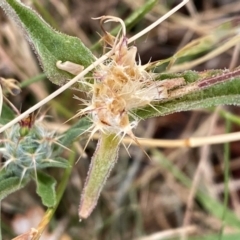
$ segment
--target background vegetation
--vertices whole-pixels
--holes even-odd
[[[41,239],[87,239],[147,239],[184,239],[183,231],[189,239],[238,239],[240,226],[239,178],[240,154],[239,142],[203,146],[196,148],[187,147],[179,148],[169,148],[159,147],[155,142],[152,147],[147,147],[154,139],[181,139],[199,136],[206,137],[210,135],[239,131],[239,107],[227,106],[214,109],[202,109],[192,112],[183,112],[146,120],[141,122],[135,132],[136,136],[147,138],[146,150],[152,159],[151,163],[137,146],[129,147],[130,157],[124,148],[120,148],[119,159],[104,188],[96,208],[89,218],[79,223],[78,218],[79,199],[88,170],[90,159],[96,147],[96,141],[91,141],[82,158],[73,165],[66,190],[46,233]],[[240,1],[208,0],[210,1],[193,1],[155,29],[135,43],[138,48],[142,63],[168,58],[190,41],[211,34],[223,22],[233,18],[237,23],[240,10]],[[57,1],[32,0],[23,2],[33,7],[48,22],[57,30],[80,38],[99,57],[102,53],[101,45],[95,45],[99,39],[100,28],[99,23],[90,18],[105,15],[113,15],[125,19],[138,10],[145,2],[140,0],[84,1],[71,0]],[[36,58],[19,28],[0,10],[0,76],[7,78],[17,78],[24,88],[22,94],[10,100],[23,112],[58,88],[47,80],[39,66]],[[36,187],[32,181],[23,189],[10,195],[2,201],[1,222],[3,239],[10,239],[35,227],[43,217],[45,209],[35,191]],[[71,124],[75,123],[77,118],[64,125],[61,124],[72,117],[79,108],[79,101],[73,98],[73,94],[84,97],[82,93],[72,90],[68,90],[45,106],[52,118],[46,118],[46,127],[62,132]],[[233,68],[239,66],[239,44],[217,56],[209,58],[201,64],[191,66],[191,62],[214,49],[220,49],[225,41],[231,39],[231,35],[212,44],[202,46],[202,50],[186,56],[189,64],[185,69],[197,70]],[[138,32],[176,5],[180,1],[161,1],[142,18],[139,18],[129,26],[128,32],[129,36]],[[64,152],[65,158],[76,160],[82,153],[80,142],[83,146],[88,136],[83,136],[78,143],[70,146],[74,153]],[[60,182],[64,170],[58,169],[51,169],[47,171]],[[229,189],[229,202],[225,196]],[[228,175],[228,165],[230,170]]]

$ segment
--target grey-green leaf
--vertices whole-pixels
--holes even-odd
[[[77,138],[89,128],[92,124],[92,123],[89,118],[86,117],[82,118],[74,125],[64,133],[64,137],[59,142],[65,146],[67,146],[74,142]]]
[[[56,190],[55,192],[56,181],[53,177],[49,176],[49,175],[42,172],[37,172],[37,193],[41,198],[43,205],[47,206],[48,207],[53,207],[56,203]]]
[[[107,135],[103,133],[99,140],[97,148],[92,158],[87,178],[85,183],[83,192],[81,197],[79,211],[79,215],[80,219],[86,218],[90,215],[97,203],[99,196],[104,185],[111,171],[117,160],[119,147],[119,138],[114,134]]]
[[[162,101],[157,102],[153,104],[154,108],[150,106],[141,109],[137,109],[135,113],[142,119],[158,116],[162,116],[176,112],[194,110],[192,109],[206,108],[225,104],[228,105],[240,105],[240,76],[236,76],[228,79],[224,82],[210,86],[204,89],[200,89],[197,91],[190,93],[184,95],[179,97],[167,99]]]
[[[0,117],[0,126],[1,124],[3,125],[5,124],[14,118],[15,116],[14,112],[7,106],[4,104],[3,103],[2,109],[2,113]]]
[[[89,118],[85,117],[83,117],[74,125],[64,133],[63,137],[59,140],[60,144],[66,146],[66,147],[73,143],[76,139],[88,129],[92,124],[92,123]],[[55,156],[57,156],[61,154],[62,148],[59,147],[54,153]]]
[[[28,36],[28,38],[35,51],[42,66],[48,78],[54,83],[58,85],[62,85],[70,78],[72,78],[72,75],[64,71],[60,70],[56,67],[56,63],[59,59],[64,62],[69,61],[82,65],[86,68],[88,66],[94,61],[94,57],[90,50],[82,43],[80,39],[66,35],[56,31],[51,27],[34,11],[19,1],[13,0],[1,0],[0,5],[11,18],[16,22],[24,29]]]
[[[60,157],[56,157],[53,159],[46,159],[41,162],[41,165],[39,165],[39,169],[42,168],[42,169],[44,168],[53,167],[62,168],[66,168],[70,167],[70,166],[69,162],[65,159]]]
[[[18,177],[12,175],[3,171],[1,171],[0,174],[0,180],[1,178],[0,185],[0,201],[6,197],[10,194],[22,188],[29,182],[30,178],[25,178],[21,179]]]

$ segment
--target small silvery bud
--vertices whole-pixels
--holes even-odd
[[[54,133],[47,130],[44,127],[40,122],[35,122],[33,115],[31,115],[24,119],[19,123],[8,129],[5,133],[5,137],[4,146],[2,149],[3,156],[5,159],[4,167],[5,167],[7,171],[14,173],[15,175],[23,177],[23,174],[29,174],[36,170],[44,168],[48,165],[45,164],[50,163],[53,150],[52,142],[56,142],[54,137]]]

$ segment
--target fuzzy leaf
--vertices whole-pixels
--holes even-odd
[[[67,146],[71,145],[74,141],[76,141],[78,137],[86,131],[92,124],[93,123],[89,120],[90,119],[85,117],[83,118],[82,118],[74,125],[64,133],[62,138],[59,140],[60,144],[61,144],[67,147]],[[59,147],[54,153],[54,156],[59,156],[60,153],[61,155],[62,148]]]
[[[69,162],[65,159],[60,157],[57,157],[53,159],[46,159],[41,162],[41,165],[39,165],[38,169],[52,167],[62,168],[66,168],[70,167],[70,166]]]
[[[162,116],[176,112],[185,111],[202,108],[206,108],[220,105],[224,104],[231,105],[240,105],[240,74],[238,69],[235,76],[232,76],[219,83],[211,83],[209,80],[209,84],[203,87],[199,87],[193,92],[186,93],[181,96],[167,99],[153,104],[154,108],[150,106],[140,109],[136,110],[135,113],[142,119],[158,116]],[[182,74],[175,75],[179,77],[184,77],[186,81],[190,82],[189,84],[201,85],[201,82],[208,81],[207,79],[211,79],[211,75],[214,73],[214,70],[204,72],[204,76],[200,73],[189,71],[187,71]],[[222,70],[218,70],[221,74],[218,76],[223,76]],[[169,75],[164,74],[165,78]],[[170,73],[169,78],[173,77]],[[192,79],[189,81],[190,77],[191,74]],[[184,90],[183,86],[180,90]],[[209,73],[210,76],[206,77]],[[192,83],[191,81],[196,81]],[[217,70],[215,71],[216,75]]]
[[[14,118],[15,116],[13,112],[9,107],[4,104],[3,103],[2,109],[2,113],[0,117],[0,126],[1,124],[3,125],[5,124]]]
[[[0,172],[0,182],[3,180],[13,176],[13,174],[6,171],[6,168],[2,168]]]
[[[77,138],[87,130],[92,124],[92,123],[89,119],[89,118],[84,117],[86,118],[82,118],[74,125],[64,133],[64,137],[59,142],[65,146],[67,146],[74,142]]]
[[[54,178],[49,175],[42,172],[37,172],[37,194],[41,197],[43,205],[50,207],[54,206],[56,203],[56,190],[55,192],[56,181]]]
[[[3,171],[1,171],[0,174],[0,201],[6,197],[10,194],[22,188],[29,182],[30,178],[25,178],[21,179],[18,177],[11,174],[7,173]]]
[[[60,60],[64,62],[69,61],[79,64],[85,67],[89,66],[94,60],[94,57],[89,49],[84,46],[80,39],[66,35],[56,31],[49,26],[37,13],[19,1],[15,0],[1,0],[0,5],[11,18],[16,22],[24,29],[28,36],[28,38],[37,55],[40,62],[48,78],[54,83],[58,85],[63,85],[67,79],[72,78],[72,75],[64,71],[59,70],[56,66],[56,62]]]
[[[90,167],[81,198],[80,202],[79,213],[80,218],[86,218],[89,216],[96,205],[101,191],[111,171],[117,160],[118,151],[119,147],[119,138],[115,134],[107,135],[102,134],[101,139],[99,140],[97,148],[91,161]]]

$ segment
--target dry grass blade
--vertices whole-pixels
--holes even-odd
[[[222,134],[210,136],[200,137],[192,137],[184,139],[172,140],[157,139],[149,138],[138,138],[138,141],[142,146],[147,147],[151,147],[172,148],[189,148],[200,147],[204,145],[208,145],[221,144],[228,142],[232,142],[239,141],[240,137],[240,132],[234,132],[232,133]],[[61,133],[67,130],[71,126],[65,125],[59,125],[48,123],[46,123],[46,126],[50,129],[48,130],[53,130],[57,131]],[[132,139],[132,138],[125,136],[123,139],[123,143],[126,144],[130,144],[137,145]],[[93,139],[99,139],[99,134],[94,134]]]

